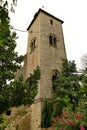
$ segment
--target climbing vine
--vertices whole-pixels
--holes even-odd
[[[45,101],[43,104],[42,112],[41,121],[41,127],[43,128],[47,128],[51,126],[52,124],[52,118],[53,106],[51,101]]]

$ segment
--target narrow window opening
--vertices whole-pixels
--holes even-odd
[[[53,20],[50,20],[50,24],[53,25]]]
[[[52,36],[50,34],[49,38],[49,42],[51,46],[52,44]]]
[[[56,69],[53,73],[52,78],[52,87],[53,91],[56,91],[56,80],[58,76],[58,71]]]
[[[33,39],[31,42],[30,48],[31,46],[31,51],[33,51],[34,50],[36,45],[35,46],[36,39]]]

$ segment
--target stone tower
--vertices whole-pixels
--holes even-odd
[[[8,119],[9,124],[7,129],[5,130],[9,130],[10,127],[11,129],[12,130],[51,130],[50,128],[48,129],[43,129],[40,127],[41,123],[41,111],[43,106],[43,102],[46,100],[52,99],[51,98],[52,92],[55,91],[55,87],[53,83],[53,81],[58,73],[59,72],[61,72],[62,62],[63,59],[66,59],[66,55],[64,41],[63,32],[62,27],[63,21],[48,13],[41,9],[39,9],[37,13],[35,15],[27,30],[28,30],[28,41],[27,52],[25,57],[24,66],[20,69],[18,71],[16,75],[18,77],[22,74],[26,82],[28,80],[29,74],[33,72],[33,69],[36,69],[37,66],[40,66],[41,72],[41,78],[39,82],[38,89],[38,93],[36,97],[35,96],[35,100],[34,104],[32,104],[30,108],[26,106],[21,106],[18,108],[12,108],[11,111],[11,115]],[[28,112],[23,115],[21,115],[22,112],[22,114],[27,111]]]
[[[32,73],[33,69],[34,69],[38,66],[40,66],[41,72],[41,78],[39,83],[38,92],[38,93],[35,99],[35,103],[31,106],[31,130],[41,130],[40,126],[41,118],[41,110],[43,102],[43,101],[51,98],[51,94],[53,90],[52,79],[52,77],[55,71],[58,72],[62,71],[61,70],[62,60],[65,59],[66,59],[66,54],[65,50],[63,32],[62,27],[63,21],[48,13],[41,9],[40,8],[36,14],[35,14],[34,18],[30,24],[27,30],[28,30],[28,42],[26,59],[26,63],[25,78],[27,79],[29,75],[29,73]]]

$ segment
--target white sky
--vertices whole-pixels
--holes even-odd
[[[15,13],[11,13],[10,15],[11,19],[11,24],[12,24],[14,28],[26,31],[27,27],[28,27],[32,20],[34,15],[38,10],[40,8],[43,6],[44,6],[44,10],[60,19],[64,21],[63,28],[65,45],[66,49],[67,56],[68,60],[75,60],[78,68],[79,66],[80,68],[80,62],[81,56],[85,53],[87,53],[87,16],[87,0],[18,0],[17,6],[15,9]],[[17,47],[16,51],[20,52],[18,53],[20,54],[24,54],[26,53],[27,45],[28,34],[27,32],[23,32],[17,31],[19,38],[17,41]]]

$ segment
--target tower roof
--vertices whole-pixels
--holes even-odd
[[[40,8],[38,11],[39,12],[36,12],[33,19],[27,29],[28,31],[29,29],[39,14],[41,12],[55,19],[59,21],[63,24],[64,21],[63,21],[49,13],[45,11]]]

